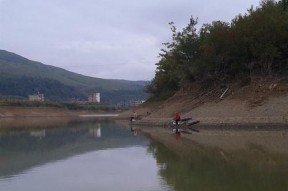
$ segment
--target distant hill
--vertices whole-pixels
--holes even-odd
[[[105,79],[90,77],[71,72],[57,67],[43,64],[39,62],[33,61],[13,53],[4,50],[0,50],[0,96],[15,96],[26,97],[30,94],[38,92],[45,94],[45,99],[52,100],[69,100],[73,99],[86,100],[88,95],[92,93],[101,93],[101,101],[106,102],[113,103],[137,100],[147,98],[147,95],[144,91],[145,81],[137,81],[119,80]]]

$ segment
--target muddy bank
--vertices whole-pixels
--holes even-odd
[[[19,128],[31,127],[35,128],[40,127],[51,127],[59,125],[65,125],[71,122],[76,121],[93,120],[97,120],[101,118],[107,118],[108,114],[104,112],[88,111],[78,110],[80,111],[73,111],[63,108],[41,107],[35,108],[37,107],[6,107],[2,106],[0,109],[0,128],[5,127],[12,128],[16,128],[21,127]],[[99,117],[99,114],[102,114],[101,117]]]
[[[78,112],[74,112],[63,108],[41,107],[17,107],[1,106],[0,109],[0,118],[11,117],[53,117],[60,116],[62,117],[73,116],[77,115]]]
[[[80,115],[95,115],[100,114],[104,115],[105,114],[110,115],[111,113],[104,111],[83,110],[71,110],[63,108],[47,107],[20,107],[4,106],[0,106],[0,118],[7,118],[11,117],[13,118],[30,117],[76,117]],[[115,114],[115,112],[112,113]]]
[[[242,124],[283,124],[288,125],[288,81],[275,78],[266,78],[268,79],[252,78],[250,83],[243,86],[236,83],[230,84],[226,87],[224,89],[219,86],[208,88],[202,88],[197,84],[193,83],[184,87],[167,100],[145,103],[132,109],[137,112],[141,119],[141,123],[146,124],[160,123],[160,121],[164,122],[172,119],[175,112],[179,112],[183,118],[191,117],[195,120],[201,121],[201,124],[209,125]],[[124,116],[129,117],[132,111],[121,114]]]
[[[251,107],[250,102],[232,97],[229,97],[223,100],[215,102],[216,101],[208,101],[202,103],[196,107],[191,97],[187,96],[188,95],[178,97],[177,101],[173,100],[168,100],[163,102],[147,104],[133,109],[138,113],[140,119],[136,123],[140,124],[163,125],[172,120],[173,116],[176,111],[180,112],[182,118],[191,117],[195,120],[199,120],[201,125],[235,125],[264,124],[277,124],[288,125],[288,94],[284,94],[279,96],[272,96],[268,98],[262,103],[256,106]],[[121,114],[128,119],[132,111]]]

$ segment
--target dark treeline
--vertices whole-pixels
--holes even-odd
[[[154,97],[165,97],[170,96],[187,83],[195,82],[204,85],[220,85],[254,76],[275,76],[287,74],[288,64],[288,17],[287,0],[277,2],[273,0],[263,0],[258,7],[249,9],[245,15],[238,15],[230,22],[215,21],[210,24],[205,24],[198,30],[196,29],[197,19],[191,17],[188,25],[179,32],[176,28],[173,22],[169,23],[171,27],[172,35],[172,41],[164,44],[166,48],[161,50],[160,57],[160,61],[155,65],[157,66],[155,76],[149,85],[146,86],[146,90]]]
[[[36,77],[22,76],[12,76],[10,77],[0,76],[0,92],[2,96],[5,96],[14,95],[23,97],[28,98],[28,95],[35,94],[38,92],[43,93],[45,94],[45,98],[47,98],[50,100],[68,100],[72,98],[83,99],[85,99],[85,95],[80,91],[75,88],[76,87],[66,85],[56,80],[45,78]]]

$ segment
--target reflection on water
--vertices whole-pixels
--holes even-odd
[[[54,160],[58,160],[90,151],[103,149],[125,147],[137,145],[143,145],[147,144],[147,140],[142,135],[136,138],[126,129],[111,122],[94,122],[90,122],[69,124],[53,128],[42,129],[38,127],[37,129],[3,128],[0,131],[0,177],[12,175],[36,165],[46,163]]]
[[[100,138],[101,136],[101,125],[99,122],[97,128],[89,128],[89,134],[97,138]]]
[[[107,120],[91,119],[83,121],[75,120],[58,123],[54,121],[43,125],[34,121],[22,127],[20,123],[9,128],[2,125],[0,129],[0,190],[15,191],[25,190],[34,191],[48,191],[52,190],[71,191],[113,190],[126,191],[133,190],[146,191],[154,190],[161,191],[189,191],[193,190],[234,191],[275,191],[288,191],[288,157],[285,150],[287,144],[280,148],[278,143],[285,143],[284,139],[278,140],[275,152],[267,148],[272,138],[265,134],[263,139],[258,136],[256,141],[246,145],[247,141],[237,134],[232,139],[237,139],[238,149],[231,149],[233,144],[226,144],[227,150],[223,149],[224,143],[231,141],[231,136],[204,136],[204,133],[196,135],[192,133],[195,139],[187,141],[182,137],[164,137],[164,141],[160,143],[143,135],[135,127],[126,128]],[[205,144],[205,139],[209,138],[209,144]],[[251,139],[250,133],[246,138]],[[248,149],[244,149],[244,142]],[[263,144],[256,144],[262,141]]]
[[[30,132],[30,136],[34,137],[38,137],[40,139],[44,138],[46,134],[46,130],[44,129],[40,130],[31,130]]]
[[[134,136],[128,128],[125,128],[110,121],[89,120],[84,122],[76,121],[63,125],[46,128],[41,128],[38,124],[37,128],[6,128],[2,126],[0,130],[0,190],[18,191],[27,190],[31,191],[60,190],[68,191],[79,190],[138,190],[170,190],[157,173],[157,163],[151,154],[147,152],[148,139],[143,135]]]
[[[162,181],[157,174],[157,166],[154,159],[151,156],[147,155],[146,148],[140,147],[128,147],[126,148],[118,148],[103,150],[99,150],[72,157],[67,160],[60,160],[33,168],[16,178],[11,178],[1,181],[0,182],[1,189],[5,190],[18,191],[26,190],[33,191],[40,191],[63,190],[67,191],[92,190],[112,190],[129,191],[140,190],[144,191],[163,190],[169,190],[168,186],[163,186]],[[129,158],[134,160],[126,160]]]
[[[211,147],[207,147],[196,142],[184,142],[174,140],[174,146],[179,150],[175,145],[180,144],[186,145],[184,144],[189,144],[190,149],[185,151],[184,153],[178,152],[172,152],[163,145],[151,140],[149,147],[149,151],[153,154],[157,161],[159,169],[159,173],[167,183],[171,187],[178,191],[204,190],[223,191],[247,191],[251,190],[256,191],[288,191],[288,156],[271,152],[257,145],[249,145],[249,150],[237,150],[229,152],[225,152],[221,148]],[[287,148],[287,144],[282,146]]]

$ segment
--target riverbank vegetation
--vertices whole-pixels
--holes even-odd
[[[257,8],[252,7],[243,15],[238,15],[230,22],[215,21],[210,24],[205,24],[199,29],[197,29],[197,19],[191,17],[187,26],[180,31],[177,30],[173,22],[169,23],[172,33],[172,42],[164,43],[165,48],[161,50],[160,59],[156,66],[155,78],[146,86],[146,91],[152,95],[152,98],[166,98],[171,96],[181,88],[190,83],[196,83],[203,87],[212,86],[227,86],[227,84],[235,82],[249,82],[254,75],[263,78],[280,77],[288,74],[288,10],[287,1],[262,0]]]

